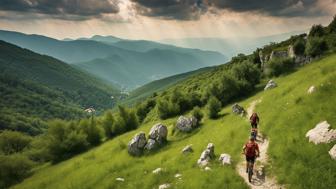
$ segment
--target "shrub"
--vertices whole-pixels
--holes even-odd
[[[275,58],[277,59],[273,59],[268,62],[267,63],[265,66],[265,74],[270,77],[277,76],[278,76],[284,73],[287,73],[293,70],[295,65],[294,62],[295,61],[291,58]]]
[[[322,25],[313,25],[309,33],[309,37],[321,37],[323,36],[325,32],[324,33],[324,29]]]
[[[243,62],[238,64],[234,64],[231,69],[231,72],[234,78],[241,82],[246,83],[246,85],[244,88],[244,90],[248,90],[249,91],[253,89],[255,85],[259,83],[260,81],[261,72],[260,71],[257,66],[249,61],[245,61]]]
[[[105,135],[108,139],[113,137],[116,133],[113,132],[113,126],[115,121],[113,115],[111,111],[107,111],[104,116],[102,121],[102,125],[105,132]]]
[[[336,15],[335,15],[332,21],[328,26],[328,28],[330,33],[336,33]]]
[[[26,177],[30,175],[31,170],[33,166],[34,165],[32,161],[30,160],[25,156],[21,154],[15,154],[11,155],[7,155],[9,156],[1,155],[0,156],[0,188],[6,188],[12,185],[21,181]]]
[[[96,121],[94,117],[89,118],[91,119],[85,119],[81,120],[79,124],[81,129],[83,132],[87,137],[87,142],[92,146],[96,146],[101,143],[101,137],[102,139],[101,131],[97,125]],[[70,123],[71,126],[74,123]],[[75,127],[74,129],[76,129]]]
[[[146,101],[145,102],[138,105],[137,107],[136,114],[138,117],[140,123],[142,123],[146,117],[149,112],[155,107],[156,103],[157,102],[153,99],[150,99]]]
[[[218,117],[218,113],[220,112],[221,108],[221,102],[215,97],[210,97],[210,99],[209,99],[207,107],[208,115],[210,119],[214,119]]]
[[[19,132],[13,131],[9,131],[7,130],[0,133],[0,149],[3,154],[7,155],[20,152],[27,147],[31,143],[32,139],[30,136],[23,134]]]
[[[137,117],[134,111],[133,110],[129,110],[121,106],[118,107],[119,111],[118,116],[119,116],[116,122],[116,127],[114,128],[120,132],[124,131],[128,131],[136,129],[139,125],[139,122]]]
[[[191,112],[191,115],[197,119],[197,123],[198,125],[201,121],[204,115],[203,114],[200,108],[201,107],[196,106],[196,108],[195,106]]]
[[[293,49],[295,54],[298,55],[303,55],[305,51],[305,44],[304,40],[300,39],[298,41],[297,39],[293,45]]]
[[[162,119],[166,119],[173,116],[178,115],[180,112],[180,108],[178,104],[174,103],[171,102],[165,99],[159,99],[157,103],[157,108],[159,117]]]
[[[312,37],[314,38],[309,38],[307,43],[306,50],[306,54],[312,56],[312,57],[316,57],[322,55],[326,50],[327,52],[328,47],[326,41],[324,39],[320,38]]]
[[[87,139],[87,135],[73,122],[69,123],[59,120],[54,120],[49,123],[49,127],[47,135],[46,145],[49,152],[51,156],[52,161],[57,162],[69,158],[74,155],[84,151],[88,148],[89,144],[86,139]]]

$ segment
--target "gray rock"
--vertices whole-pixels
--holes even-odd
[[[158,168],[152,171],[153,174],[158,174],[164,171],[163,170],[162,168]]]
[[[213,159],[215,157],[214,150],[214,145],[211,143],[210,142],[207,146],[206,150],[203,151],[200,157],[197,162],[199,166],[203,167],[208,165],[211,159]]]
[[[182,149],[182,153],[184,153],[184,154],[193,152],[192,145],[191,144],[186,146]]]
[[[167,184],[163,184],[159,186],[159,189],[167,189],[171,187],[171,184],[165,183]]]
[[[176,126],[177,129],[183,132],[189,132],[195,128],[197,127],[197,119],[194,117],[192,117],[188,118],[184,116],[180,116],[177,121]]]
[[[211,168],[209,167],[205,167],[204,170],[207,171],[211,171]]]
[[[154,140],[160,144],[162,144],[165,140],[166,142],[167,138],[168,130],[166,126],[160,123],[159,123],[155,125],[151,128],[151,129],[149,133],[149,138]]]
[[[144,132],[139,132],[141,133],[136,134],[128,144],[128,150],[129,154],[136,156],[142,155],[141,154],[147,142],[146,141],[146,137]]]
[[[272,80],[270,80],[265,87],[264,90],[267,90],[277,87],[277,84]]]
[[[329,153],[332,159],[336,160],[336,144],[330,149]]]
[[[272,51],[270,56],[270,60],[271,60],[279,58],[287,58],[289,56],[287,51]]]
[[[219,158],[219,161],[224,165],[229,164],[227,165],[231,164],[231,156],[228,154],[224,154],[226,153],[222,154],[221,154]]]
[[[236,114],[239,114],[244,115],[246,112],[243,107],[242,107],[236,103],[232,106],[232,112]]]
[[[157,148],[158,148],[159,144],[156,140],[152,139],[148,139],[147,143],[144,148],[149,151],[153,150]]]
[[[311,94],[315,92],[316,91],[316,87],[315,86],[311,86],[308,90],[308,92],[307,90],[308,94]]]
[[[116,181],[124,182],[126,180],[123,178],[118,177],[117,179],[116,177]]]
[[[307,136],[309,138],[309,142],[313,142],[315,144],[324,143],[328,143],[332,142],[336,140],[336,130],[334,129],[330,129],[330,125],[327,121],[323,121],[316,125],[314,129],[309,130],[306,134],[306,138]]]

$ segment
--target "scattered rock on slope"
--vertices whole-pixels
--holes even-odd
[[[332,159],[336,160],[336,144],[330,149],[329,153]]]
[[[272,80],[270,80],[265,87],[264,90],[267,90],[277,87],[277,84]]]
[[[162,172],[164,170],[162,168],[158,168],[152,171],[153,174],[158,174]]]
[[[312,142],[316,144],[323,143],[329,143],[335,140],[336,140],[336,130],[330,129],[329,130],[330,124],[326,121],[320,122],[322,123],[317,124],[315,128],[310,130],[306,133],[306,137],[310,138],[309,139],[309,142]]]
[[[158,148],[159,144],[156,140],[152,139],[149,139],[147,143],[144,148],[145,148],[145,149],[150,151],[155,149]]]
[[[141,155],[144,148],[147,142],[146,141],[146,137],[144,132],[139,132],[141,133],[136,134],[128,144],[128,150],[129,154],[136,156],[137,156]]]
[[[202,153],[200,157],[197,162],[199,165],[199,166],[203,167],[209,164],[210,160],[214,158],[215,154],[214,156],[214,145],[213,143],[209,143],[207,146],[207,147]]]
[[[246,112],[243,107],[242,108],[239,104],[235,103],[232,107],[232,112],[236,114],[244,115]]]
[[[192,145],[191,144],[186,146],[182,149],[182,153],[184,154],[193,152]]]
[[[159,189],[167,189],[171,187],[171,185],[167,183],[165,184],[163,184],[159,186]]]
[[[192,116],[193,117],[188,118],[184,116],[180,116],[177,121],[176,126],[177,129],[183,132],[189,132],[195,128],[197,127],[197,120],[196,118]]]
[[[168,130],[166,126],[160,123],[159,123],[155,125],[151,128],[151,129],[149,133],[149,138],[154,140],[160,144],[162,144],[165,140],[166,142],[167,138]]]
[[[231,156],[228,154],[224,154],[226,153],[222,154],[221,154],[219,158],[219,161],[224,165],[229,164],[227,165],[231,164]]]
[[[315,86],[311,86],[308,90],[307,93],[310,94],[314,93],[316,89]]]

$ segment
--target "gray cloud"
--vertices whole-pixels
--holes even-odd
[[[202,1],[204,0],[130,0],[135,3],[135,7],[137,11],[137,12],[143,15],[153,17],[158,17],[166,19],[192,20],[197,19],[203,14],[208,11],[207,10],[207,5]]]
[[[186,20],[197,19],[203,14],[207,12],[214,9],[221,10],[230,10],[236,12],[257,12],[268,15],[280,17],[314,16],[319,16],[327,14],[322,10],[316,7],[317,3],[323,0],[163,0],[130,0],[136,3],[136,8],[140,14],[147,16],[158,17],[166,19],[177,19]],[[332,3],[336,1],[330,2]]]
[[[22,13],[29,13],[27,14],[36,13],[48,15],[51,17],[59,18],[79,20],[92,18],[93,17],[99,17],[103,14],[114,13],[119,13],[119,8],[118,6],[119,0],[0,0],[0,10],[7,11],[14,11]]]

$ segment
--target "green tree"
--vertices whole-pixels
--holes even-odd
[[[96,146],[101,143],[101,137],[102,139],[101,132],[101,131],[98,126],[95,118],[93,117],[89,118],[91,119],[84,119],[80,121],[80,127],[84,134],[87,136],[87,140],[90,145],[95,146]]]
[[[321,38],[313,37],[314,38],[309,38],[307,43],[306,50],[306,54],[312,56],[312,57],[316,57],[322,55],[326,50],[327,52],[328,48],[327,44],[325,40]]]
[[[309,33],[309,37],[322,37],[325,33],[323,26],[319,24],[320,25],[313,25]]]
[[[27,146],[29,146],[32,140],[32,137],[29,136],[21,133],[19,132],[6,130],[1,133],[0,134],[0,149],[3,154],[7,155],[20,152],[24,150]]]
[[[204,115],[203,114],[200,108],[201,107],[195,106],[191,112],[191,115],[197,119],[197,124],[199,125]]]
[[[303,55],[305,51],[305,43],[303,39],[298,39],[298,41],[297,39],[293,45],[293,49],[295,54],[298,55]]]
[[[15,154],[11,155],[0,155],[0,188],[6,188],[21,181],[25,178],[30,175],[32,167],[33,167],[34,163],[25,156],[21,154]]]
[[[207,107],[208,115],[210,119],[214,119],[218,117],[218,113],[220,112],[221,108],[221,103],[217,98],[212,96],[209,100],[208,103]]]
[[[105,135],[108,139],[113,137],[116,133],[114,133],[113,128],[114,123],[115,123],[114,117],[112,111],[107,111],[104,116],[102,121],[102,125],[104,129],[105,133]]]

